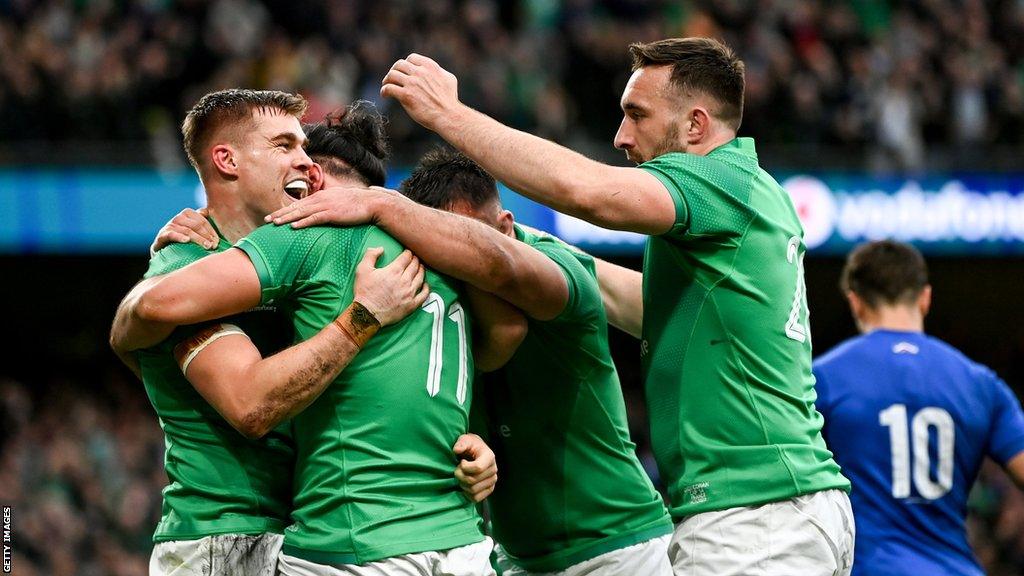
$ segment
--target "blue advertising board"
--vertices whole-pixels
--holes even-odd
[[[920,178],[876,177],[860,173],[781,173],[776,175],[790,195],[805,228],[805,243],[812,254],[841,255],[861,241],[892,237],[914,243],[927,254],[960,256],[977,255],[1024,255],[1024,174],[970,174],[928,175]],[[160,171],[145,169],[24,169],[0,169],[0,253],[15,254],[53,253],[75,254],[132,253],[144,254],[156,231],[183,207],[203,205],[204,197],[196,175],[190,170]],[[518,221],[556,235],[584,249],[603,254],[642,254],[645,236],[603,229],[553,211],[503,188],[503,199]],[[394,188],[409,171],[394,170],[387,184]]]

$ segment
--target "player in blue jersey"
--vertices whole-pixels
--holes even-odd
[[[853,575],[979,575],[983,573],[968,544],[965,532],[966,500],[985,455],[1003,466],[1018,486],[1024,487],[1024,413],[1012,390],[989,369],[974,362],[944,342],[923,333],[923,323],[932,301],[926,266],[920,252],[908,245],[889,240],[861,245],[850,254],[840,280],[861,335],[841,344],[814,363],[818,395],[817,408],[825,418],[825,440],[853,486],[851,496],[857,529]]]

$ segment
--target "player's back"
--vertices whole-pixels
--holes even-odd
[[[426,280],[432,290],[423,307],[399,322],[381,329],[314,403],[293,419],[297,455],[293,523],[286,531],[284,553],[321,564],[347,564],[368,562],[403,554],[452,548],[482,541],[481,521],[473,503],[461,494],[453,475],[456,462],[451,449],[459,435],[467,431],[473,369],[468,319],[453,281],[428,270]],[[373,227],[291,229],[264,225],[238,244],[250,256],[260,275],[264,304],[272,300],[292,315],[298,340],[308,339],[330,324],[352,301],[355,268],[369,246],[383,246],[380,267],[397,257],[403,248],[388,235]]]
[[[851,497],[857,528],[854,574],[982,575],[965,537],[966,499],[986,453],[1003,463],[1024,448],[1019,404],[1013,394],[990,370],[973,362],[949,345],[920,333],[877,330],[844,343],[815,362],[819,410],[824,414],[826,441],[853,487]]]

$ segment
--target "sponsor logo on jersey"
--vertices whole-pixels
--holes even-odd
[[[892,347],[892,352],[895,354],[915,354],[915,355],[919,353],[919,347],[911,343],[907,342],[899,342]]]
[[[698,504],[706,502],[708,499],[706,490],[709,486],[709,483],[705,481],[685,487],[684,490],[684,503],[693,504]]]

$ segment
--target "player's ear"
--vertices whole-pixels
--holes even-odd
[[[504,234],[511,237],[515,237],[514,226],[513,228],[514,220],[512,212],[504,209],[498,213],[497,226],[498,230]]]
[[[317,192],[324,188],[324,172],[321,166],[315,162],[310,166],[309,173],[309,177],[311,181],[311,187],[310,192]]]
[[[922,290],[917,300],[917,307],[921,314],[922,318],[926,317],[930,309],[932,297],[932,288],[930,285],[926,285]]]
[[[211,148],[211,156],[212,164],[219,174],[228,179],[234,179],[238,173],[238,166],[235,152],[231,146],[226,144],[217,144]]]
[[[697,106],[691,109],[684,120],[682,128],[686,131],[684,137],[688,144],[696,144],[702,142],[709,132],[712,119],[710,114],[705,107]]]
[[[845,295],[849,304],[851,312],[855,319],[859,319],[863,313],[865,305],[862,299],[852,291],[846,291]]]

